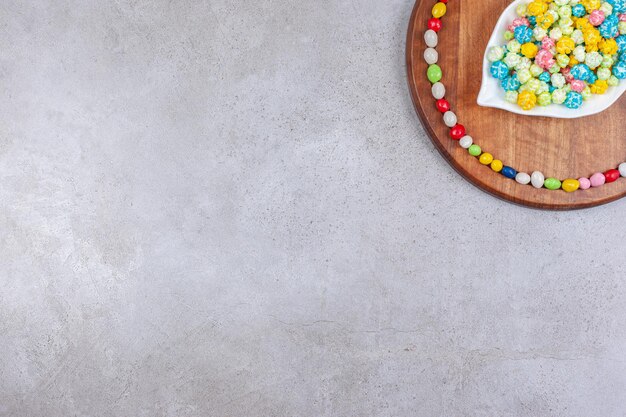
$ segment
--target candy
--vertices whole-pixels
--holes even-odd
[[[438,100],[443,98],[445,96],[446,90],[444,85],[440,82],[435,82],[432,87],[431,90],[433,97]]]
[[[531,181],[531,177],[529,174],[520,172],[519,174],[518,172],[515,178],[516,182],[523,185],[528,185]]]
[[[590,188],[591,187],[591,183],[589,179],[584,177],[578,179],[579,183],[579,188],[582,190],[586,190]]]
[[[561,104],[571,109],[577,109],[595,94],[605,94],[609,88],[618,84],[620,79],[626,79],[626,0],[530,0],[525,4],[521,4],[515,9],[519,16],[510,23],[504,36],[507,44],[491,47],[487,54],[491,75],[500,81],[507,102],[516,103],[524,110],[531,110],[537,105]],[[625,12],[614,12],[616,6]]]
[[[464,126],[460,124],[456,124],[455,126],[451,128],[450,133],[451,138],[454,140],[459,140],[466,135],[466,130]]]
[[[579,189],[580,185],[579,181],[575,179],[567,179],[563,181],[561,186],[563,190],[569,193],[573,192]]]
[[[531,182],[532,186],[538,189],[543,188],[545,180],[545,179],[544,175],[542,173],[538,171],[534,171],[531,175]]]
[[[437,34],[434,30],[430,29],[425,32],[424,36],[425,42],[428,47],[435,48],[438,44],[438,36]]]
[[[455,113],[451,111],[447,111],[443,116],[444,124],[448,127],[452,128],[453,127],[457,124],[457,117]]]
[[[549,177],[551,178],[547,178],[544,182],[544,187],[550,190],[557,190],[562,187],[560,186],[562,185],[561,181],[553,177]]]
[[[494,158],[492,154],[486,152],[482,154],[481,154],[479,158],[479,162],[484,165],[489,165],[493,162]]]
[[[491,163],[490,165],[491,169],[495,172],[501,172],[504,166],[502,161],[500,160],[494,159]]]
[[[516,177],[517,173],[517,171],[511,167],[507,166],[504,166],[502,169],[501,174],[510,179],[514,179]]]
[[[599,187],[605,184],[606,180],[604,174],[600,173],[595,173],[589,178],[591,186],[594,187]]]
[[[476,157],[480,156],[482,152],[481,147],[475,144],[472,144],[468,149],[469,154]]]
[[[424,52],[424,60],[425,60],[427,64],[431,65],[437,63],[438,61],[439,56],[437,51],[433,48],[427,48]]]
[[[459,140],[459,144],[462,148],[467,149],[473,144],[473,139],[471,136],[467,135],[465,136]]]
[[[439,18],[443,17],[446,13],[447,9],[446,6],[447,5],[442,2],[438,2],[433,6],[432,11],[432,16],[435,18]]]
[[[427,76],[430,82],[434,84],[442,79],[442,71],[440,67],[436,64],[433,64],[428,67],[427,74]]]
[[[611,183],[616,181],[620,178],[620,174],[619,170],[615,169],[612,169],[604,173],[606,183]]]
[[[444,113],[445,113],[451,109],[450,105],[448,101],[442,98],[441,98],[437,100],[436,105],[439,112]]]
[[[624,177],[626,177],[626,162],[621,164],[620,164],[618,168],[619,171],[621,176]]]

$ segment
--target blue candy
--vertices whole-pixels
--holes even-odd
[[[619,48],[619,51],[620,53],[625,51],[626,49],[626,35],[621,35],[616,38],[615,39]]]
[[[493,62],[490,68],[490,72],[493,77],[498,79],[503,80],[509,75],[509,69],[507,65],[502,61],[496,61],[494,62]]]
[[[618,33],[618,28],[619,20],[617,14],[610,14],[606,19],[598,28],[601,35],[603,38],[608,39],[616,37]]]
[[[592,84],[594,84],[598,79],[597,75],[592,71],[591,71],[587,79],[587,83]]]
[[[625,79],[626,77],[626,61],[622,60],[620,61],[614,65],[612,72],[615,77],[619,79]]]
[[[546,82],[550,82],[551,78],[551,74],[548,72],[543,72],[538,78],[539,80],[548,83]]]
[[[537,20],[535,16],[530,16],[527,18],[529,22],[532,26],[535,26]]]
[[[576,109],[580,108],[583,102],[583,96],[579,93],[574,91],[570,91],[567,95],[564,104],[567,108],[572,109]]]
[[[516,177],[517,173],[517,171],[513,168],[508,166],[504,166],[501,172],[501,174],[508,178],[513,179]]]
[[[590,73],[592,72],[589,67],[585,64],[576,64],[571,70],[571,74],[574,78],[579,80],[586,81],[589,77]]]
[[[552,93],[557,89],[556,87],[551,84],[549,86],[549,92]]]
[[[516,73],[511,76],[507,76],[506,78],[501,81],[501,85],[504,89],[506,91],[517,91],[521,86],[521,84]]]
[[[613,6],[613,12],[616,13],[622,13],[626,12],[626,0],[606,0],[607,2]]]
[[[522,25],[515,28],[514,35],[515,33],[515,39],[521,44],[527,43],[532,41],[533,35],[533,30],[530,28],[526,26]]]
[[[586,11],[585,7],[581,4],[577,4],[573,7],[572,8],[572,14],[576,17],[582,17],[586,15]]]

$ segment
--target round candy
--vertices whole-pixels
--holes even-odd
[[[461,147],[465,149],[469,149],[470,145],[471,147],[473,143],[473,139],[471,136],[467,135],[460,139],[459,143]]]
[[[430,29],[425,32],[424,36],[425,42],[428,47],[435,48],[438,44],[438,36],[436,32]]]
[[[620,176],[620,172],[616,169],[612,169],[604,173],[604,175],[606,179],[606,183],[610,183],[614,182],[618,180]]]
[[[455,140],[459,140],[463,137],[465,136],[466,131],[464,126],[460,124],[458,124],[451,128],[450,133],[451,138]]]
[[[491,164],[490,165],[491,169],[495,172],[501,172],[504,166],[502,161],[500,160],[493,160]]]
[[[490,72],[493,77],[498,79],[503,80],[509,75],[509,68],[504,62],[500,61],[493,62],[490,68]]]
[[[520,26],[516,27],[514,32],[515,38],[520,44],[524,44],[532,41],[533,33],[532,29],[527,26]]]
[[[442,71],[440,67],[436,64],[433,64],[428,67],[427,74],[427,76],[430,82],[434,84],[442,79]]]
[[[622,177],[626,177],[626,162],[621,164],[620,164],[618,169]]]
[[[583,98],[582,94],[574,91],[570,91],[567,95],[565,102],[565,106],[571,109],[579,109],[583,102]]]
[[[503,175],[508,178],[513,179],[516,177],[517,173],[517,171],[511,167],[507,166],[504,166],[501,172],[502,174]]]
[[[584,177],[578,179],[580,185],[580,189],[582,190],[586,190],[590,188],[591,187],[591,183],[589,179]]]
[[[573,179],[567,179],[563,181],[562,185],[562,189],[567,192],[570,193],[575,191],[579,189],[580,185],[580,181]]]
[[[531,183],[534,187],[539,189],[544,187],[545,177],[541,172],[537,171],[536,171],[531,174]]]
[[[492,154],[486,152],[482,154],[481,154],[479,158],[479,162],[484,165],[489,165],[493,162],[494,158]]]
[[[434,17],[428,20],[428,29],[438,32],[441,30],[442,24],[440,19]]]
[[[482,151],[479,145],[473,144],[468,149],[470,155],[477,157],[481,155]]]
[[[592,187],[599,187],[605,184],[606,180],[604,174],[600,173],[594,173],[589,179]]]
[[[446,90],[444,85],[440,82],[435,82],[437,83],[434,83],[431,89],[433,97],[438,100],[443,98],[445,96]]]
[[[555,178],[551,177],[552,178],[547,178],[544,183],[544,185],[547,189],[552,190],[556,190],[560,188],[562,184],[561,181]]]
[[[432,48],[426,48],[424,52],[424,59],[429,66],[438,62],[438,53],[436,49]]]
[[[457,117],[454,112],[451,111],[447,111],[443,116],[444,124],[445,122],[446,126],[451,128],[454,127],[457,123]]]
[[[445,15],[447,10],[446,6],[443,2],[439,2],[434,5],[432,9],[432,13],[433,17],[437,18],[441,18]]]
[[[515,178],[516,182],[523,185],[528,185],[531,181],[531,177],[529,174],[525,173],[518,173]]]
[[[444,113],[445,113],[450,110],[450,105],[448,101],[442,98],[438,100],[437,99],[436,105],[439,112]]]

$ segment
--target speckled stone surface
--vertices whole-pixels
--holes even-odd
[[[498,201],[463,181],[435,151],[415,116],[406,85],[404,62],[405,30],[413,4],[407,0],[230,1],[92,0],[3,0],[0,9],[0,416],[37,417],[236,417],[388,416],[393,417],[616,417],[626,415],[626,200],[587,211],[564,213],[534,211]]]

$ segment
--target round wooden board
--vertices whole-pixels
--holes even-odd
[[[439,36],[440,65],[444,74],[443,82],[446,86],[446,95],[460,121],[483,150],[492,153],[507,164],[521,171],[530,173],[537,170],[560,179],[575,178],[614,168],[626,160],[626,136],[623,129],[626,115],[626,98],[622,98],[610,108],[598,115],[570,120],[523,116],[496,109],[480,107],[476,103],[481,81],[483,54],[496,21],[509,2],[500,0],[462,1],[450,2]],[[411,17],[407,41],[407,60],[409,85],[416,111],[433,142],[444,157],[461,175],[480,188],[496,196],[515,203],[542,209],[561,210],[580,209],[604,204],[626,196],[626,178],[599,188],[571,193],[524,186],[495,173],[488,167],[482,165],[449,137],[449,130],[444,124],[431,93],[431,85],[426,77],[427,65],[422,58],[425,47],[423,36],[435,0],[417,0]]]

